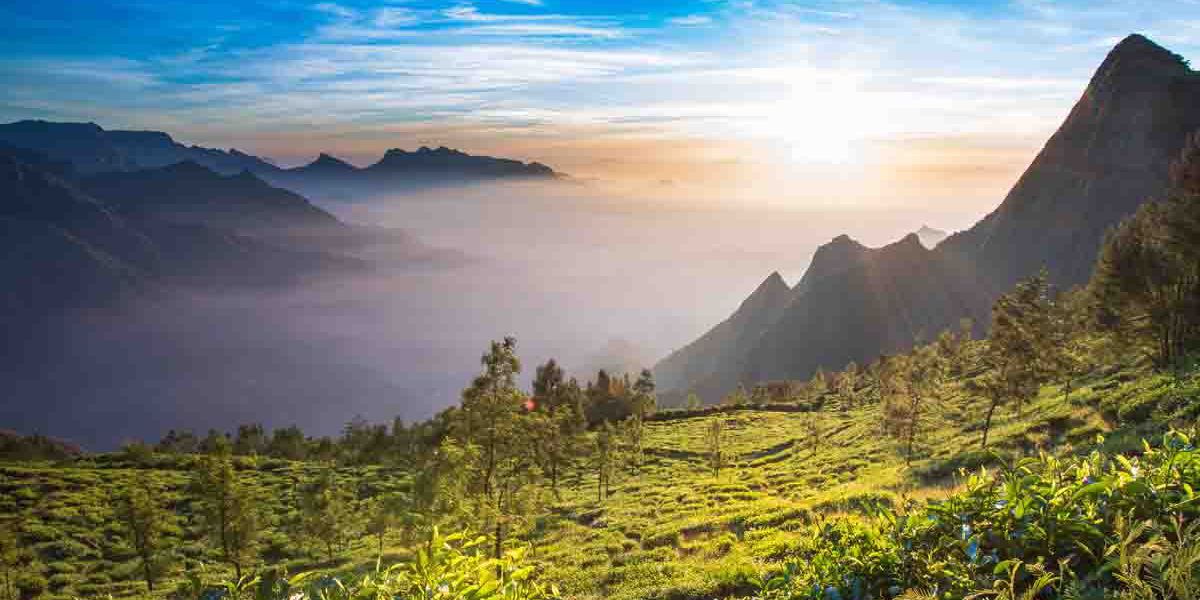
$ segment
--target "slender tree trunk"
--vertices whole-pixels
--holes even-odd
[[[981,447],[986,449],[987,445],[988,436],[992,422],[994,413],[997,407],[997,401],[994,397],[989,404],[989,409],[986,415]]]
[[[154,583],[152,574],[150,560],[143,554],[142,559],[144,576],[148,587],[148,591],[152,593],[154,590]]]

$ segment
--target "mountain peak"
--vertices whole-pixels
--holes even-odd
[[[1111,50],[1097,71],[1089,86],[1089,90],[1093,95],[1106,91],[1139,89],[1151,85],[1165,77],[1182,76],[1192,72],[1184,58],[1159,45],[1141,34],[1132,34],[1121,41]]]
[[[1167,63],[1186,65],[1186,61],[1182,57],[1159,45],[1142,34],[1135,33],[1129,35],[1116,45],[1110,52],[1109,57],[1125,58],[1130,57],[1139,57],[1157,59]]]

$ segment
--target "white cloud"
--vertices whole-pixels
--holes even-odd
[[[689,16],[677,17],[669,19],[668,22],[674,25],[688,27],[709,25],[713,23],[712,17],[705,15],[687,15]]]

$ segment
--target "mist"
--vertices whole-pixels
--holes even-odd
[[[231,431],[240,423],[258,422],[269,428],[298,425],[310,435],[334,435],[356,415],[377,422],[423,419],[452,404],[474,375],[489,341],[515,335],[527,379],[537,365],[552,357],[582,381],[594,377],[595,370],[647,367],[725,318],[771,272],[778,269],[791,284],[802,274],[817,246],[844,232],[871,246],[892,241],[926,223],[946,227],[937,214],[824,207],[819,211],[709,204],[607,193],[589,186],[556,184],[488,184],[341,200],[313,200],[345,221],[402,229],[428,245],[462,252],[470,258],[450,266],[412,265],[381,244],[358,252],[374,267],[364,274],[333,274],[293,287],[252,291],[190,292],[129,305],[121,311],[68,315],[43,323],[4,348],[10,399],[0,410],[0,421],[15,429],[70,439],[94,450],[110,449],[127,440],[156,441],[170,429]]]

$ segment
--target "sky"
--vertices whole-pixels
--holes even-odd
[[[800,208],[941,206],[966,222],[996,203],[1073,105],[1107,51],[1129,32],[1141,32],[1188,58],[1200,51],[1200,0],[891,0],[826,0],[806,1],[712,0],[653,2],[582,0],[337,0],[333,1],[3,0],[0,4],[0,121],[37,118],[96,122],[108,128],[165,129],[183,142],[251,151],[286,165],[303,164],[323,150],[365,166],[389,148],[441,145],[547,163],[576,177],[643,194]]]

